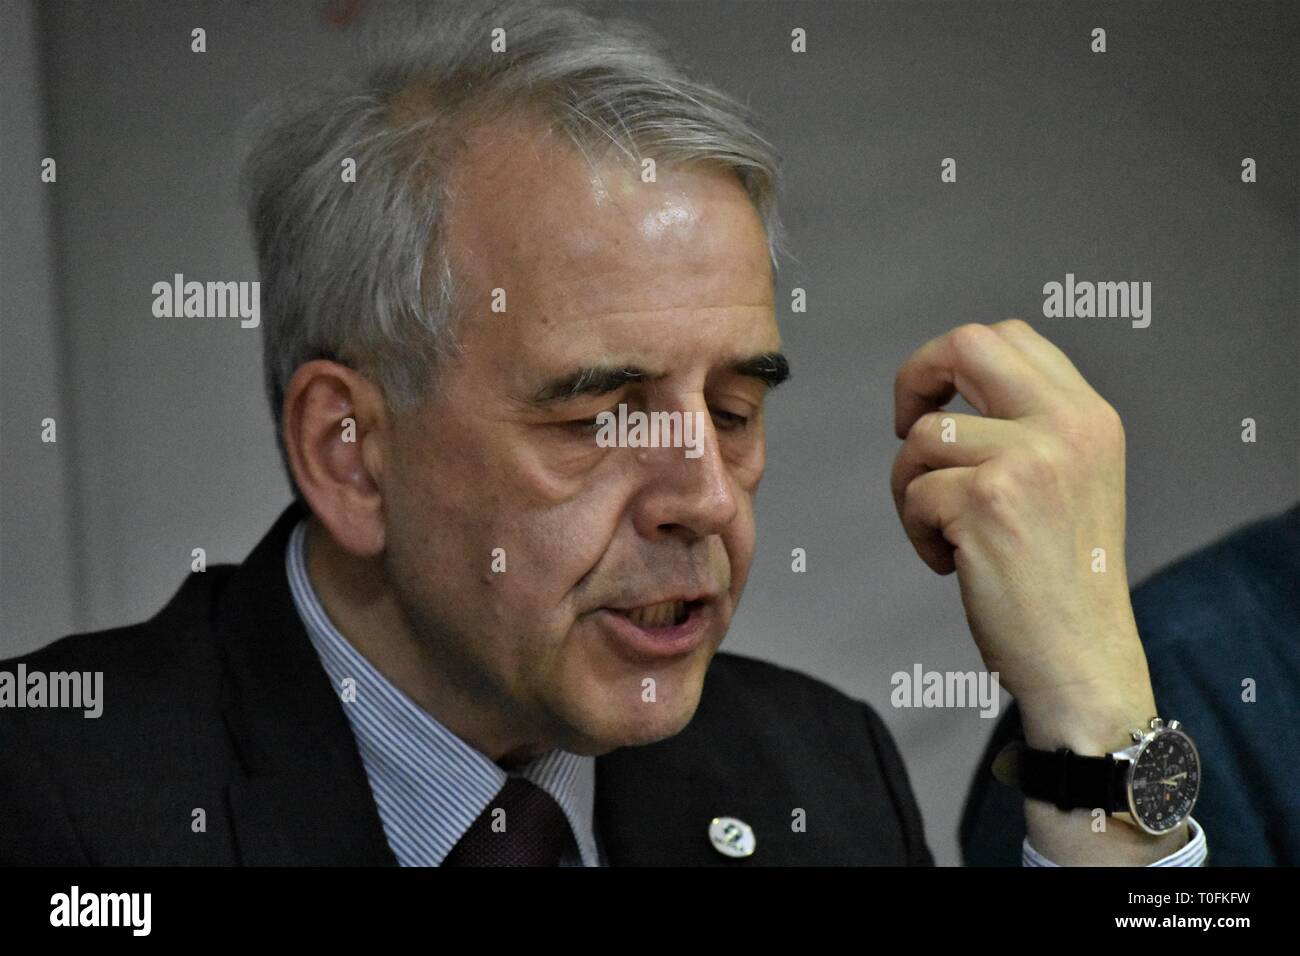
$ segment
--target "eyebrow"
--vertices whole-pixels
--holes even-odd
[[[563,402],[582,396],[592,396],[612,393],[632,383],[662,378],[636,366],[592,366],[583,368],[548,383],[539,389],[530,400],[531,404],[543,406]],[[728,367],[732,373],[760,380],[769,390],[775,388],[790,377],[789,362],[780,352],[766,352],[733,363]]]
[[[732,364],[731,371],[736,374],[758,379],[764,383],[770,391],[790,378],[789,362],[783,354],[778,352],[766,352]]]

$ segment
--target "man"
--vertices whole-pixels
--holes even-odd
[[[252,218],[261,271],[268,389],[286,464],[299,498],[242,566],[194,574],[159,617],[127,629],[66,639],[20,662],[30,671],[103,671],[106,702],[96,722],[38,708],[0,714],[0,813],[18,822],[0,834],[0,859],[21,863],[782,864],[916,864],[932,862],[902,762],[876,713],[818,681],[718,651],[744,587],[755,543],[753,500],[764,469],[763,401],[788,373],[773,312],[776,161],[736,104],[681,74],[638,33],[559,8],[475,7],[447,20],[404,24],[360,89],[340,89],[280,115],[248,163]],[[897,376],[894,493],[908,537],[934,571],[958,573],[972,633],[987,663],[1021,702],[1029,746],[1103,755],[1157,714],[1124,583],[1123,432],[1118,418],[1060,352],[1020,321],[961,327],[919,348]],[[1186,818],[1157,836],[1125,824],[1094,834],[1086,814],[1030,802],[1028,863],[1194,864],[1204,857],[1205,836]],[[679,443],[599,441],[606,414],[631,410],[682,423]],[[959,390],[985,417],[938,413]],[[1110,554],[1109,574],[1090,573],[1092,548]]]

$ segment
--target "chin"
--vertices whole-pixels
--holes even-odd
[[[549,686],[550,710],[557,732],[553,738],[561,748],[576,753],[599,755],[624,747],[640,746],[668,739],[683,731],[693,718],[700,703],[709,664],[721,641],[721,634],[682,656],[661,661],[635,663],[597,643],[594,651],[567,661],[568,666],[559,669],[560,678]],[[654,678],[654,700],[646,700],[646,678]]]
[[[652,719],[647,719],[643,716],[625,728],[619,735],[621,742],[616,746],[636,746],[650,744],[673,737],[685,729],[693,717],[698,704],[697,697],[687,709],[677,708],[672,712],[662,711],[655,714]]]
[[[564,748],[573,752],[598,755],[625,747],[646,745],[670,738],[684,730],[694,716],[699,704],[702,680],[688,680],[681,687],[675,686],[670,697],[661,692],[655,702],[637,702],[629,706],[625,701],[587,711],[582,722],[577,744]]]

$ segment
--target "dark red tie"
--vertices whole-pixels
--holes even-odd
[[[577,847],[569,822],[557,802],[544,790],[522,777],[510,777],[503,789],[474,822],[443,862],[442,866],[557,866],[566,852],[576,853]],[[505,810],[504,816],[493,812],[498,809]]]

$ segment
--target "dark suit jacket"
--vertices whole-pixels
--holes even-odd
[[[217,566],[191,576],[162,611],[146,623],[67,638],[0,667],[13,673],[20,659],[33,671],[103,671],[103,714],[95,720],[69,709],[0,709],[0,863],[55,865],[207,864],[212,865],[394,865],[349,724],[294,608],[283,566],[288,535],[303,512],[293,505],[241,565]],[[682,734],[656,744],[619,750],[596,759],[596,827],[611,865],[933,864],[905,769],[888,732],[871,708],[812,678],[756,660],[719,652],[710,667],[698,713]],[[758,846],[753,857],[734,861],[715,852],[706,836],[709,820],[718,815],[736,816],[753,826]],[[806,832],[792,831],[794,809],[806,810]],[[198,809],[204,810],[207,832],[193,832]]]

